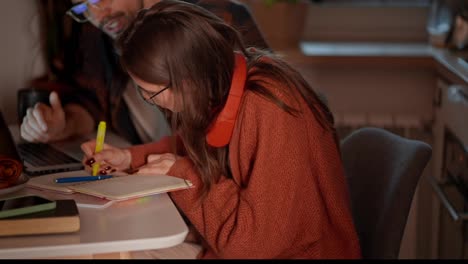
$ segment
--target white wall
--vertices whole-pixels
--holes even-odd
[[[2,9],[0,7],[0,36],[2,36],[0,42],[0,109],[3,113],[4,117],[9,124],[16,122],[16,91],[26,86],[28,81],[44,72],[43,60],[40,49],[39,30],[39,23],[36,5],[37,2],[32,0],[1,0]]]

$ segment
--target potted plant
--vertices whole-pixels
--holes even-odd
[[[309,5],[308,1],[304,0],[250,0],[248,3],[255,18],[261,30],[269,44],[274,50],[278,50],[295,49],[299,47],[299,43],[302,38],[308,11]]]

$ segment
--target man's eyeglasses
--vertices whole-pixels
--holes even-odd
[[[149,104],[153,105],[157,105],[155,101],[154,100],[155,97],[163,92],[171,86],[169,85],[165,86],[164,88],[157,92],[150,92],[142,88],[138,85],[135,84],[135,86],[138,91],[140,95],[144,100],[146,102]]]
[[[76,21],[80,23],[83,23],[88,22],[91,15],[90,10],[96,9],[98,10],[110,5],[110,3],[111,5],[113,0],[88,0],[81,3],[75,5],[69,9],[66,13],[66,14],[70,16]]]

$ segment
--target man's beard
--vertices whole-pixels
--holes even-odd
[[[122,32],[127,28],[131,20],[129,16],[123,12],[119,12],[103,19],[103,21],[99,24],[98,28],[109,36],[113,39],[117,39]]]

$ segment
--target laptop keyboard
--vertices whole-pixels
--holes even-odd
[[[34,166],[41,167],[41,166],[58,165],[71,163],[75,163],[79,162],[79,161],[56,149],[47,144],[23,143],[18,144],[18,150],[21,157],[26,160]]]

